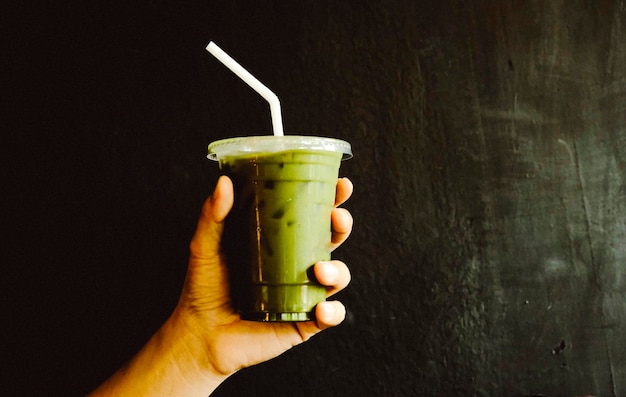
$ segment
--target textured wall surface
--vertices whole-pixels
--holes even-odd
[[[208,40],[215,40],[281,97],[286,133],[328,135],[352,141],[355,157],[343,165],[341,173],[355,181],[355,193],[347,205],[355,217],[354,235],[334,255],[352,267],[353,282],[339,297],[349,309],[347,322],[270,362],[236,373],[214,395],[219,396],[530,396],[626,396],[626,118],[626,5],[621,1],[381,1],[367,0],[351,6],[329,1],[199,3],[89,4],[52,8],[14,6],[7,50],[10,102],[7,112],[4,199],[3,288],[3,315],[9,325],[4,331],[2,383],[11,395],[82,395],[115,370],[143,344],[174,307],[184,275],[188,244],[200,206],[219,175],[216,165],[204,159],[207,143],[221,137],[271,133],[268,105],[203,51]]]

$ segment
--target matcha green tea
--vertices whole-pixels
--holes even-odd
[[[312,313],[316,304],[326,299],[326,288],[316,283],[311,267],[317,262],[330,259],[331,234],[330,217],[334,202],[339,167],[342,159],[351,156],[350,145],[346,142],[328,138],[293,136],[264,136],[260,137],[234,138],[215,142],[209,146],[209,157],[218,160],[221,168],[233,181],[235,188],[235,205],[226,220],[223,247],[229,266],[231,292],[242,319],[264,321],[303,321],[313,319]]]

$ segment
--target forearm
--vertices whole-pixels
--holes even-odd
[[[123,396],[143,397],[156,396],[181,396],[190,397],[201,396],[205,397],[215,390],[227,376],[212,371],[207,360],[202,359],[205,349],[201,342],[190,338],[189,333],[183,332],[174,315],[154,335],[135,357],[97,389],[91,393],[88,397]]]

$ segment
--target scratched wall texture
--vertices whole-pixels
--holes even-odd
[[[355,183],[355,193],[347,205],[356,218],[353,236],[334,255],[352,267],[353,282],[339,297],[349,309],[347,322],[270,362],[236,373],[214,395],[219,396],[607,396],[626,396],[626,4],[619,0],[336,1],[234,2],[91,2],[32,8],[16,2],[6,59],[10,67],[9,106],[3,169],[7,174],[3,248],[3,318],[10,319],[2,337],[3,395],[83,395],[126,361],[160,325],[175,304],[183,279],[188,243],[201,204],[220,173],[205,157],[206,144],[217,138],[271,132],[268,106],[206,53],[203,48],[212,38],[246,66],[281,97],[286,133],[331,135],[351,141],[356,155],[341,168]]]
[[[458,395],[515,396],[539,394],[553,396],[597,395],[618,396],[626,394],[626,312],[624,263],[626,258],[626,12],[623,1],[573,2],[534,1],[513,3],[496,1],[399,3],[365,2],[359,7],[316,3],[304,12],[299,67],[293,74],[298,93],[288,100],[299,104],[292,124],[303,123],[311,131],[329,131],[353,141],[356,157],[344,166],[358,190],[349,206],[357,218],[353,239],[342,253],[354,270],[354,282],[344,298],[355,318],[332,340],[330,351],[343,358],[329,358],[331,383],[322,388],[332,395]]]

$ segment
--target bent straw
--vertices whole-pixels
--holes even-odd
[[[277,96],[257,79],[246,70],[213,42],[211,41],[205,49],[214,56],[228,68],[245,82],[265,99],[269,103],[273,127],[273,133],[277,136],[284,136],[283,129],[280,102]]]

